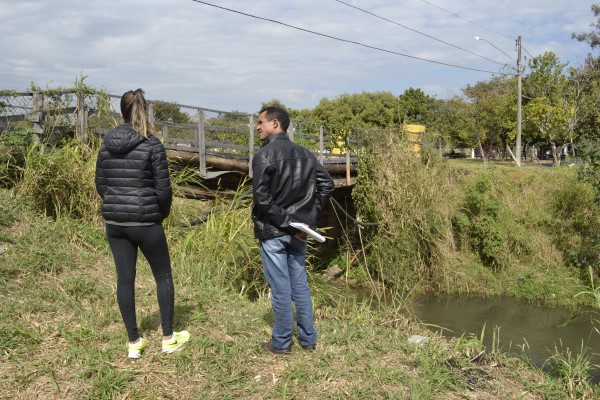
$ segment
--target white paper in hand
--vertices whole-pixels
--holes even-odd
[[[323,243],[327,239],[321,235],[317,232],[310,228],[304,224],[295,222],[291,222],[290,225],[291,226],[302,231],[306,233],[318,242]]]

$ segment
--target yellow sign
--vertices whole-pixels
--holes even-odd
[[[421,148],[422,144],[423,136],[425,132],[425,126],[416,124],[409,124],[404,126],[404,130],[406,133],[408,138],[409,148],[410,151],[419,155],[421,152]]]

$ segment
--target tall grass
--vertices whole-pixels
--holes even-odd
[[[368,149],[361,157],[361,168],[359,174],[359,182],[353,194],[358,206],[359,213],[364,220],[375,221],[380,224],[376,232],[367,233],[366,241],[369,248],[367,260],[368,267],[373,275],[392,283],[400,288],[409,288],[420,281],[436,279],[443,283],[448,258],[446,257],[452,245],[452,232],[450,228],[451,211],[448,207],[448,202],[443,200],[448,191],[449,177],[444,165],[429,157],[419,157],[408,150],[409,146],[404,138],[394,133],[386,133],[372,140]]]
[[[69,140],[60,147],[50,148],[41,143],[37,143],[30,146],[25,156],[25,164],[22,178],[15,186],[16,193],[30,203],[33,209],[55,218],[63,216],[72,218],[97,220],[99,217],[100,199],[94,186],[96,153],[74,140]]]
[[[253,224],[248,199],[238,199],[243,190],[241,186],[236,197],[231,201],[227,202],[223,199],[218,198],[212,206],[212,211],[209,215],[199,219],[195,225],[185,224],[181,227],[172,226],[167,231],[171,239],[172,255],[173,263],[179,264],[190,278],[198,284],[215,285],[228,288],[245,295],[249,294],[253,296],[264,289],[264,281],[262,277],[262,270],[257,241],[253,234]]]

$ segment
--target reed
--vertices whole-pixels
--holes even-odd
[[[367,151],[361,155],[361,168],[359,174],[359,181],[353,195],[358,204],[359,215],[366,221],[375,221],[380,224],[376,231],[366,232],[365,240],[369,247],[367,257],[371,274],[394,285],[399,289],[409,289],[420,282],[435,279],[443,283],[448,259],[447,255],[452,247],[451,210],[447,207],[448,202],[443,200],[449,190],[450,178],[443,164],[424,154],[420,157],[410,151],[406,139],[396,133],[385,133],[371,141]]]

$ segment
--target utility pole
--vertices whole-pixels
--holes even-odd
[[[517,54],[518,52],[517,61],[517,129],[516,138],[515,155],[517,162],[516,162],[519,167],[521,166],[522,144],[521,145],[522,122],[522,78],[521,55],[521,36],[518,36],[517,41]]]

